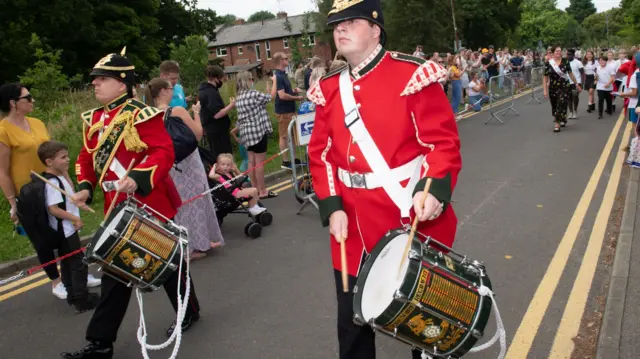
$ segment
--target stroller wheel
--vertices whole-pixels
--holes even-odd
[[[244,227],[245,235],[253,239],[260,237],[262,229],[262,227],[259,223],[251,222]]]
[[[266,211],[261,213],[257,216],[257,220],[260,225],[265,226],[265,227],[271,225],[273,221],[273,215],[270,213]]]

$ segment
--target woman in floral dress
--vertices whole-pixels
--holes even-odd
[[[569,77],[574,83],[578,83],[572,73],[568,60],[562,57],[562,47],[555,47],[552,57],[548,61],[545,65],[544,79],[543,84],[545,98],[549,98],[552,106],[552,114],[554,118],[554,132],[560,132],[561,128],[566,126],[567,114],[567,110],[569,98],[570,86]],[[576,90],[581,91],[579,83]]]

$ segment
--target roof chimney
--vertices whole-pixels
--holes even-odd
[[[241,18],[239,18],[234,21],[234,25],[241,25],[245,24],[245,20]]]
[[[284,19],[288,18],[288,16],[287,12],[282,11],[277,13],[277,18],[280,19]]]

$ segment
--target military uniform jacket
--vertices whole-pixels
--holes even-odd
[[[447,71],[435,63],[403,54],[386,51],[379,46],[361,65],[349,70],[354,95],[361,118],[371,137],[390,168],[394,169],[419,160],[419,180],[413,189],[407,189],[407,197],[423,189],[427,177],[434,178],[429,192],[444,203],[444,211],[437,219],[419,223],[418,231],[450,246],[454,240],[458,220],[449,204],[461,166],[460,146],[456,122],[446,95],[438,81],[447,75]],[[309,163],[315,192],[319,200],[320,213],[323,225],[327,226],[329,217],[334,211],[344,210],[348,217],[347,257],[349,274],[357,277],[363,259],[384,236],[386,232],[410,223],[411,218],[401,218],[401,213],[384,188],[357,188],[345,185],[344,172],[369,174],[372,170],[346,124],[339,83],[341,68],[328,74],[308,91],[308,96],[316,105],[316,114],[313,132],[309,145]],[[333,263],[335,269],[341,269],[339,244],[331,239]],[[401,186],[406,187],[410,180],[402,180]]]
[[[165,129],[163,121],[164,112],[149,106],[137,100],[128,98],[126,94],[103,107],[88,111],[82,114],[83,120],[83,145],[76,164],[76,173],[80,190],[88,189],[93,196],[93,190],[106,181],[118,181],[134,159],[135,164],[128,176],[136,182],[138,187],[134,196],[139,200],[170,219],[174,217],[180,204],[180,199],[174,184],[169,175],[174,162],[174,154],[172,141]],[[104,210],[108,209],[115,195],[115,190],[105,193]],[[118,203],[123,201],[128,197],[122,193],[118,198]]]

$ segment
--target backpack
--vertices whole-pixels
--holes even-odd
[[[17,215],[21,224],[30,240],[34,246],[39,247],[45,245],[49,248],[53,249],[58,248],[60,240],[65,238],[61,219],[58,219],[58,226],[57,231],[51,228],[49,222],[49,213],[47,209],[45,189],[46,189],[46,183],[32,174],[31,181],[22,187],[19,194],[16,198]],[[57,176],[45,172],[41,175],[63,189],[63,185]],[[62,194],[63,201],[57,205],[62,209],[66,211],[66,199],[64,194]]]
[[[173,144],[176,164],[180,162],[196,150],[198,146],[197,138],[191,129],[178,117],[171,116],[172,109],[170,106],[165,112],[164,122],[165,128],[171,137]]]

